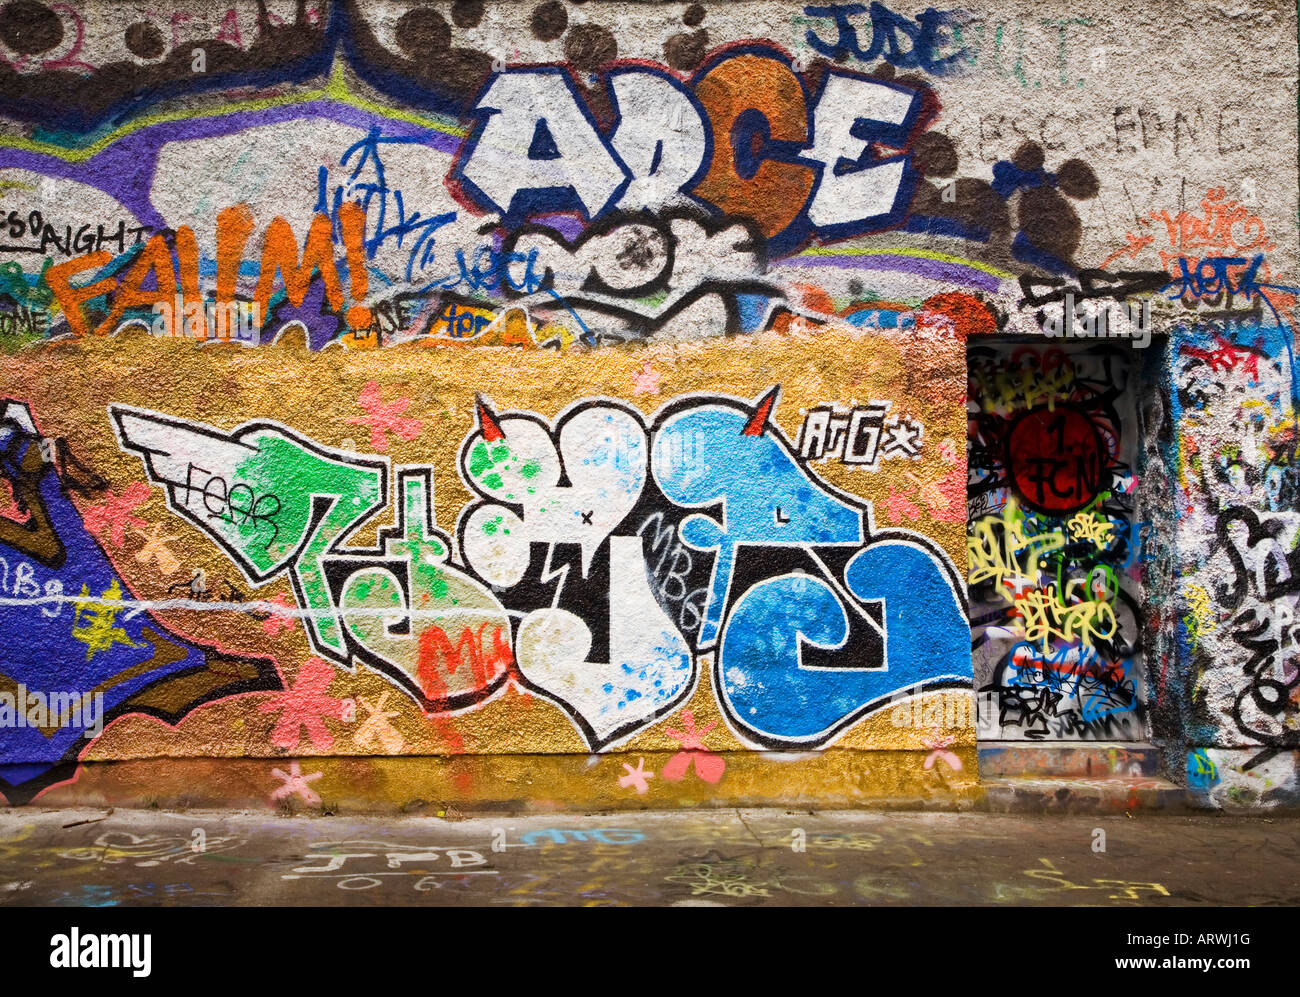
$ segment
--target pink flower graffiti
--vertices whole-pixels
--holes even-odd
[[[898,490],[891,484],[889,494],[885,502],[889,523],[897,523],[904,519],[915,520],[921,515],[921,509],[907,497],[906,493]]]
[[[668,735],[679,741],[683,750],[672,756],[662,770],[662,777],[669,781],[680,781],[690,769],[692,762],[699,778],[710,783],[718,783],[725,770],[725,759],[706,748],[701,738],[718,725],[716,721],[698,730],[695,726],[695,719],[691,710],[684,710],[681,715],[685,731],[679,731],[670,727],[667,731]]]
[[[278,636],[282,630],[291,629],[296,626],[297,620],[293,615],[282,614],[273,611],[271,616],[262,623],[262,630],[272,636]],[[295,610],[297,606],[290,601],[284,593],[278,593],[268,601],[286,609]]]
[[[654,371],[648,359],[638,372],[633,373],[632,380],[634,388],[633,393],[638,394],[644,393],[656,395],[660,394],[661,375]]]
[[[111,489],[107,489],[105,502],[86,508],[82,518],[87,530],[94,535],[100,535],[107,529],[109,533],[109,542],[119,549],[125,542],[127,526],[133,527],[143,532],[148,525],[145,521],[133,515],[133,511],[150,497],[150,486],[143,482],[134,482],[116,497]]]
[[[281,712],[270,740],[278,747],[290,750],[297,748],[301,739],[301,732],[304,727],[313,748],[320,750],[330,748],[334,739],[325,727],[324,717],[343,718],[344,701],[327,695],[326,690],[336,675],[334,667],[318,657],[310,657],[304,663],[293,686],[258,706],[261,712]]]
[[[960,771],[963,766],[960,757],[947,749],[955,743],[955,737],[941,735],[936,728],[930,737],[922,736],[920,740],[924,746],[932,750],[926,758],[923,767],[928,770],[933,768],[940,759],[955,771]]]
[[[319,771],[304,776],[301,772],[299,761],[292,761],[288,774],[277,767],[272,769],[272,775],[284,782],[271,793],[271,800],[277,801],[293,795],[298,796],[308,803],[315,804],[320,802],[321,798],[310,788],[309,784],[323,777],[324,773]]]
[[[388,449],[388,432],[404,440],[413,440],[422,432],[423,421],[402,416],[411,403],[409,399],[401,398],[394,402],[386,404],[381,401],[379,383],[369,380],[358,397],[358,404],[369,414],[365,416],[351,417],[345,421],[355,424],[369,425],[371,429],[370,445],[374,450],[382,452]]]
[[[644,769],[644,759],[639,757],[635,769],[629,763],[623,763],[626,774],[618,778],[618,784],[623,788],[630,788],[634,787],[639,795],[643,795],[648,792],[648,780],[654,779],[654,773]]]

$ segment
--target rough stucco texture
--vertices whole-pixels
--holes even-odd
[[[973,4],[961,9],[774,3],[172,3],[10,2],[0,6],[0,783],[5,799],[447,800],[565,805],[966,798],[977,792],[977,740],[1158,743],[1171,773],[1214,806],[1265,806],[1296,800],[1300,705],[1294,613],[1300,593],[1300,480],[1296,480],[1296,20],[1289,6]]]

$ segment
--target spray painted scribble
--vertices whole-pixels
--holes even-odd
[[[1135,514],[1134,441],[1125,435],[1134,431],[1132,363],[1119,348],[1027,345],[1018,347],[976,347],[971,350],[970,489],[969,581],[975,602],[973,639],[983,708],[995,716],[997,726],[1008,735],[1033,738],[1142,738],[1145,689],[1139,645],[1142,621],[1138,591],[1144,525]]]

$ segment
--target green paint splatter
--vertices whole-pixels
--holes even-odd
[[[486,444],[480,441],[472,450],[469,465],[470,474],[476,478],[493,465]]]

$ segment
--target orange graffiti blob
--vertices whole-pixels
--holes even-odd
[[[769,140],[802,144],[807,142],[807,113],[801,83],[789,67],[774,58],[750,54],[731,57],[710,70],[696,85],[695,94],[708,115],[712,132],[714,152],[708,172],[695,188],[693,193],[718,207],[723,213],[753,216],[765,236],[770,238],[785,230],[800,214],[814,186],[815,172],[809,166],[763,159],[751,177],[742,177],[736,167],[737,151],[733,146],[733,128],[742,114],[751,109],[759,111],[767,120]]]

